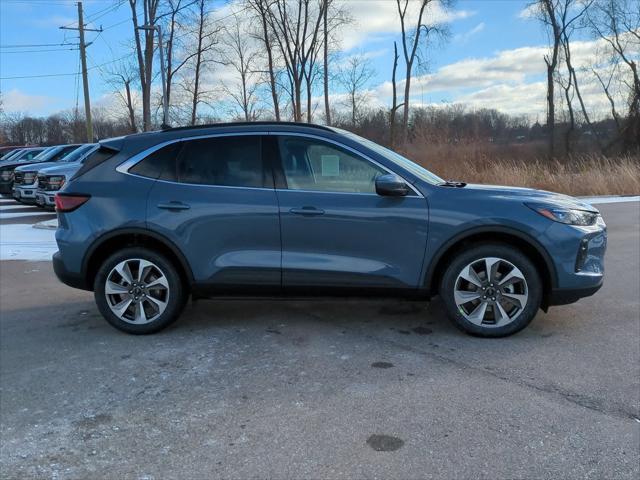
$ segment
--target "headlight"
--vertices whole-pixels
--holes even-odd
[[[35,182],[36,178],[37,172],[24,172],[22,183],[26,185],[29,185]]]
[[[59,190],[64,185],[65,181],[65,176],[49,176],[47,182],[48,186],[47,190]]]
[[[572,209],[561,207],[556,207],[532,204],[525,204],[529,207],[550,220],[569,225],[584,226],[592,226],[598,221],[599,215],[598,213],[576,209]]]
[[[4,181],[8,181],[12,179],[13,173],[11,170],[2,170],[0,173],[0,178]]]

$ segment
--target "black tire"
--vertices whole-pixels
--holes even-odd
[[[439,292],[445,306],[447,315],[456,326],[463,331],[475,336],[492,338],[509,336],[523,329],[531,322],[538,312],[542,300],[543,288],[539,273],[531,260],[518,249],[506,244],[496,243],[484,243],[460,252],[449,262],[442,277]],[[527,284],[528,294],[526,305],[515,319],[503,326],[477,325],[468,320],[460,311],[455,301],[454,292],[458,276],[466,266],[476,261],[488,257],[495,257],[506,260],[518,268],[523,274]]]
[[[150,334],[160,331],[178,319],[188,299],[188,292],[175,266],[166,257],[151,250],[141,247],[130,247],[117,252],[106,259],[101,266],[96,275],[94,282],[94,297],[99,310],[103,316],[111,325],[120,330],[132,334]],[[127,259],[143,259],[151,262],[159,268],[166,278],[169,286],[169,293],[165,309],[158,317],[147,323],[141,324],[130,323],[120,318],[112,311],[105,294],[105,287],[108,276],[114,267]]]

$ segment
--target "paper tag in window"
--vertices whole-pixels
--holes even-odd
[[[339,160],[339,155],[321,155],[321,175],[324,177],[334,177],[340,175]]]

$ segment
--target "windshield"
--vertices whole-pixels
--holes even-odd
[[[52,146],[44,149],[44,150],[34,157],[35,160],[49,160],[52,155],[61,147],[58,146]]]
[[[86,144],[79,147],[70,153],[60,160],[62,162],[69,162],[67,163],[76,162],[81,160],[83,156],[93,149],[97,148],[97,144]]]
[[[15,159],[15,160],[20,161],[31,160],[35,158],[46,149],[38,148],[32,148],[34,149],[29,148],[22,151]]]
[[[2,158],[2,162],[6,162],[12,159],[12,158],[16,158],[23,150],[24,149],[18,149],[14,151],[13,151]]]
[[[408,171],[420,179],[430,184],[436,185],[444,182],[444,180],[416,163],[392,150],[345,130],[334,128],[336,130],[372,150]]]

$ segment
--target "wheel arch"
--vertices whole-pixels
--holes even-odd
[[[187,259],[173,242],[159,233],[141,228],[125,228],[112,231],[99,237],[90,246],[83,260],[82,269],[87,286],[92,290],[95,276],[102,262],[111,254],[118,249],[134,246],[148,248],[166,256],[174,265],[178,271],[182,280],[190,287],[193,283],[193,273]]]
[[[424,280],[424,286],[430,296],[437,294],[441,278],[450,260],[455,253],[471,244],[495,242],[508,244],[517,248],[530,258],[538,270],[542,279],[545,297],[557,284],[557,273],[551,257],[544,247],[536,240],[527,234],[508,227],[498,226],[483,226],[470,229],[460,233],[441,246],[433,257],[427,268]]]

